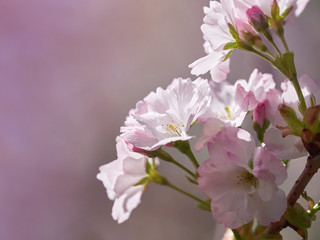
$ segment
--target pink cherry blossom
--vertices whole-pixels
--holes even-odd
[[[202,133],[197,142],[195,146],[195,150],[199,151],[221,130],[227,126],[231,126],[238,127],[242,124],[246,115],[246,112],[242,110],[234,98],[236,89],[235,86],[230,84],[226,81],[219,83],[211,82],[210,81],[212,99],[210,107],[206,114],[203,118],[204,125]]]
[[[146,168],[146,161],[152,162],[152,160],[141,154],[135,152],[131,152],[127,147],[127,145],[123,139],[117,136],[117,146],[116,144],[118,158],[115,160],[99,168],[100,172],[97,176],[98,179],[102,181],[107,191],[109,199],[114,200],[114,204],[112,210],[112,218],[119,223],[126,221],[130,216],[131,212],[139,205],[142,194],[147,184],[135,185],[141,180],[147,177]]]
[[[311,96],[312,94],[315,98],[318,105],[320,102],[320,89],[319,84],[308,76],[308,75],[304,74],[298,78],[299,83],[304,97],[305,98],[307,107],[311,106]],[[285,104],[296,110],[297,116],[298,114],[301,118],[302,117],[298,109],[298,97],[294,88],[293,84],[287,79],[282,82],[281,87],[283,91],[282,97]]]
[[[244,80],[238,80],[235,84],[237,88],[235,95],[236,100],[241,107],[245,111],[250,111],[254,109],[257,105],[265,100],[268,91],[275,88],[275,83],[271,74],[263,74],[259,72],[256,68],[251,74],[248,81]]]
[[[278,109],[279,105],[283,103],[281,92],[277,89],[270,89],[266,94],[265,100],[259,103],[256,107],[253,112],[253,121],[257,123],[262,127],[264,120],[268,120],[273,126],[285,126],[286,124],[280,113]]]
[[[286,209],[286,200],[285,193],[277,187],[283,183],[287,176],[286,168],[282,162],[271,152],[263,148],[255,146],[255,142],[250,134],[244,130],[238,128],[228,127],[218,133],[216,137],[208,145],[208,149],[210,158],[201,165],[198,170],[200,177],[198,178],[199,188],[211,198],[211,208],[212,214],[216,221],[230,228],[236,228],[251,221],[253,217],[257,218],[260,224],[265,226],[280,219]]]
[[[207,80],[199,79],[192,81],[189,79],[183,79],[174,79],[172,83],[165,90],[158,88],[156,92],[152,92],[142,101],[138,102],[135,109],[130,111],[129,115],[124,125],[121,129],[121,137],[131,144],[137,149],[141,149],[149,151],[155,150],[162,146],[166,145],[179,140],[185,141],[191,138],[187,133],[192,124],[202,117],[207,111],[211,102],[210,87]]]
[[[308,154],[304,147],[302,142],[300,138],[296,136],[288,136],[284,137],[280,129],[275,128],[271,128],[266,131],[264,139],[265,144],[267,148],[273,151],[276,155],[282,159],[295,159],[304,156]],[[320,89],[317,83],[308,76],[307,75],[303,75],[298,79],[300,84],[303,95],[306,100],[307,107],[311,107],[311,96],[312,94],[315,98],[317,105],[320,101]],[[302,120],[302,116],[298,108],[298,97],[295,90],[293,85],[290,81],[286,79],[281,85],[283,92],[281,98],[282,98],[281,102],[289,106],[294,109],[298,117]],[[268,118],[274,127],[283,127],[287,126],[287,124],[282,117],[279,112],[274,109]],[[270,103],[269,106],[276,106],[279,104],[274,104]],[[270,96],[269,100],[272,99]]]
[[[264,141],[267,148],[269,149],[281,159],[288,160],[296,159],[307,155],[308,153],[304,147],[302,142],[300,138],[296,136],[290,135],[283,137],[281,130],[277,129],[278,128],[270,127],[266,132],[264,136]]]
[[[280,13],[281,16],[287,9],[293,7],[293,9],[289,15],[286,19],[287,21],[299,16],[303,11],[309,1],[310,0],[277,0],[277,3],[279,7]],[[247,6],[247,8],[250,8],[255,5],[259,7],[267,16],[271,17],[271,10],[273,2],[273,0],[238,0]]]
[[[237,2],[230,0],[221,0],[221,2],[214,1],[210,1],[210,7],[204,7],[205,16],[203,25],[201,27],[204,37],[206,41],[205,45],[205,51],[208,55],[195,61],[188,66],[192,69],[191,73],[197,75],[203,74],[210,71],[212,80],[218,82],[222,81],[226,79],[226,72],[229,73],[229,62],[223,62],[227,55],[232,50],[224,50],[224,46],[228,43],[236,41],[230,32],[228,24],[233,26],[241,37],[243,31],[245,32],[249,31],[254,32],[256,31],[248,24],[245,14],[245,9],[239,9],[240,5],[238,6]]]

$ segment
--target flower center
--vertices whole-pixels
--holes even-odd
[[[184,128],[185,126],[184,124],[180,124],[173,120],[171,120],[171,122],[165,125],[165,124],[160,125],[165,129],[166,133],[167,132],[174,136],[181,136],[182,130],[181,128]]]
[[[229,107],[224,107],[225,112],[222,112],[218,117],[223,120],[233,120],[234,117],[233,116],[232,112],[231,112]]]
[[[241,172],[241,174],[237,176],[237,183],[238,185],[243,184],[247,184],[251,185],[255,187],[257,185],[258,181],[258,179],[251,173],[246,170],[245,170]]]

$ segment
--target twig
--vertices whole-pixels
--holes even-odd
[[[310,156],[308,157],[306,165],[303,171],[297,180],[289,193],[287,197],[287,205],[293,207],[296,202],[314,175],[318,170],[320,167],[320,154],[316,155],[318,156]],[[288,225],[287,221],[285,219],[283,215],[279,222],[276,222],[272,223],[266,230],[266,232],[273,233],[279,232]]]

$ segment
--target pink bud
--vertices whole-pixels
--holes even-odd
[[[265,103],[265,101],[263,102],[258,104],[256,108],[254,109],[253,116],[253,121],[258,124],[259,124],[262,129],[266,116]]]
[[[266,29],[268,29],[269,25],[268,26],[268,21],[265,15],[261,9],[257,6],[255,5],[246,11],[246,12],[249,23],[254,27],[256,31],[260,32]]]

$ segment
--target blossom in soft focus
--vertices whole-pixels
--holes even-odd
[[[293,19],[291,18],[297,17],[301,14],[309,1],[310,0],[277,0],[277,3],[279,7],[279,11],[280,15],[284,14],[284,12],[291,8],[293,8],[289,14],[286,18],[287,21]],[[273,2],[273,0],[235,0],[233,1],[238,1],[243,3],[247,8],[250,8],[255,5],[259,7],[264,13],[266,15],[271,18],[271,10]]]
[[[208,145],[208,149],[210,157],[199,167],[198,172],[200,177],[198,178],[199,188],[211,198],[211,208],[212,214],[216,221],[230,228],[237,228],[249,222],[254,217],[258,220],[260,224],[265,226],[275,221],[278,221],[285,211],[287,206],[285,193],[277,187],[282,184],[287,177],[287,172],[285,166],[272,152],[260,147],[256,147],[253,138],[249,133],[242,129],[229,127],[224,130],[220,131],[214,139]]]
[[[239,127],[243,122],[247,112],[243,111],[240,106],[237,102],[235,98],[235,93],[236,89],[235,85],[232,85],[226,81],[220,83],[216,83],[211,81],[210,83],[212,100],[209,108],[205,116],[203,117],[204,121],[204,125],[202,133],[197,142],[195,146],[195,150],[199,151],[221,130],[227,126]]]
[[[225,63],[223,61],[232,49],[226,50],[224,48],[227,43],[234,42],[236,41],[230,32],[229,25],[233,26],[240,35],[242,31],[248,32],[249,31],[255,32],[252,27],[248,23],[244,11],[239,11],[236,5],[236,2],[231,0],[221,0],[221,2],[214,1],[210,1],[210,7],[204,7],[205,16],[203,20],[204,22],[201,28],[205,39],[207,43],[205,45],[205,51],[208,55],[195,61],[188,66],[192,69],[191,73],[197,75],[203,74],[210,71],[212,80],[218,82],[222,81],[226,79],[226,74],[222,74],[229,70],[229,62]]]
[[[320,104],[320,88],[318,83],[307,75],[303,73],[298,79],[302,92],[303,95],[305,99],[307,107],[311,107],[311,98],[312,94],[315,98],[316,102],[316,104]],[[298,104],[297,104],[299,101],[293,85],[292,82],[287,79],[281,84],[283,102],[288,106],[289,106],[294,109],[299,116],[302,117],[298,109]]]
[[[200,78],[194,81],[179,78],[174,80],[165,90],[158,88],[156,92],[152,92],[141,101],[137,103],[136,108],[130,111],[129,116],[121,130],[121,136],[129,143],[133,145],[135,150],[142,149],[142,150],[151,151],[155,150],[162,146],[167,145],[173,142],[181,140],[184,141],[193,138],[186,133],[192,125],[202,118],[209,108],[211,100],[210,91],[210,87],[208,81]]]
[[[304,156],[308,155],[308,153],[304,147],[300,137],[289,135],[285,137],[283,137],[281,130],[278,129],[274,127],[272,127],[268,129],[264,135],[264,142],[267,148],[271,150],[275,155],[281,159],[286,160],[296,159]]]
[[[279,112],[274,109],[273,114],[269,114],[268,118],[274,127],[267,130],[265,134],[264,140],[266,147],[274,152],[279,158],[284,159],[295,159],[304,156],[308,154],[304,147],[300,137],[294,136],[293,135],[284,137],[281,130],[275,127],[286,127],[287,124],[282,117]],[[312,79],[308,76],[304,74],[298,79],[300,84],[303,95],[306,100],[307,107],[310,107],[312,99],[316,101],[317,105],[320,101],[320,89],[318,84]],[[302,116],[298,108],[298,97],[294,88],[292,82],[286,79],[281,85],[282,91],[281,102],[294,109],[298,117],[302,120]],[[269,103],[269,106],[276,106],[276,104]],[[274,94],[274,99],[276,99]]]
[[[109,199],[114,200],[114,204],[112,210],[112,218],[119,223],[126,221],[130,216],[131,212],[139,205],[142,194],[148,182],[148,181],[143,182],[142,184],[136,185],[140,181],[147,178],[149,176],[146,172],[146,163],[148,160],[151,164],[153,160],[143,155],[129,150],[125,141],[121,137],[117,137],[117,159],[99,168],[100,172],[96,177],[103,182],[105,188],[106,188]]]
[[[236,100],[241,107],[245,111],[250,111],[254,109],[257,105],[265,100],[267,95],[268,91],[275,88],[275,83],[271,74],[263,74],[259,72],[256,68],[251,74],[248,81],[244,80],[239,80],[235,82],[236,88],[235,96]]]

